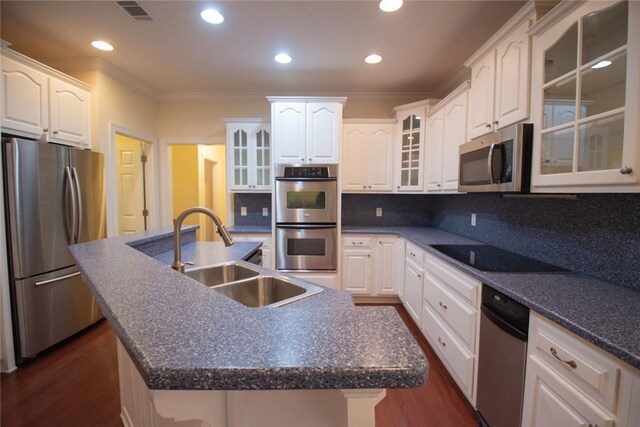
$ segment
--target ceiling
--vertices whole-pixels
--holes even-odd
[[[2,1],[0,5],[0,37],[12,44],[12,48],[45,63],[59,64],[64,61],[98,57],[146,83],[158,92],[170,92],[371,93],[431,93],[450,76],[523,5],[524,1],[407,1],[399,11],[391,13],[381,12],[376,1],[143,1],[138,2],[154,20],[147,22],[134,20],[113,1]],[[218,26],[205,23],[198,14],[210,5],[216,7],[225,17],[224,23]],[[89,45],[95,38],[109,41],[116,49],[111,52],[99,52]],[[273,58],[279,51],[287,51],[294,59],[289,65],[275,64]],[[379,53],[384,59],[376,65],[365,64],[364,57],[371,53]]]

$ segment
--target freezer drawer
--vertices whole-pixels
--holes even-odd
[[[90,290],[82,279],[76,266],[69,268],[23,280],[14,281],[15,308],[18,319],[19,347],[20,357],[25,358],[31,357],[50,346],[76,333],[95,322],[96,318],[94,299]]]

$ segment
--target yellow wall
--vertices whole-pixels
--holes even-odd
[[[222,220],[223,224],[227,224],[226,215],[226,203],[227,199],[226,188],[226,146],[221,144],[214,145],[198,145],[200,184],[200,206],[206,206],[205,181],[205,160],[215,162],[214,173],[212,187],[214,188],[213,209]],[[218,240],[219,236],[215,231],[215,227],[210,219],[205,217],[201,217],[201,227],[205,232],[202,239],[213,240]]]
[[[172,175],[173,199],[173,220],[183,211],[188,208],[194,207],[199,205],[198,164],[198,149],[197,145],[176,145],[171,147]],[[198,214],[187,217],[184,224],[199,224]]]

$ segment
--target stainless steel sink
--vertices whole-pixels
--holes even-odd
[[[275,307],[291,303],[315,294],[321,292],[321,288],[312,285],[304,284],[298,284],[286,279],[270,276],[261,276],[237,282],[214,287],[213,289],[242,304],[249,307],[261,307],[268,306]]]
[[[196,268],[185,272],[186,275],[210,287],[259,276],[260,272],[233,262],[213,266]]]

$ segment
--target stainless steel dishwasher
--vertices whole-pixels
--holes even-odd
[[[529,318],[529,309],[501,293],[483,284],[481,315],[478,372],[477,405],[480,425],[492,427],[519,427],[521,424]]]

